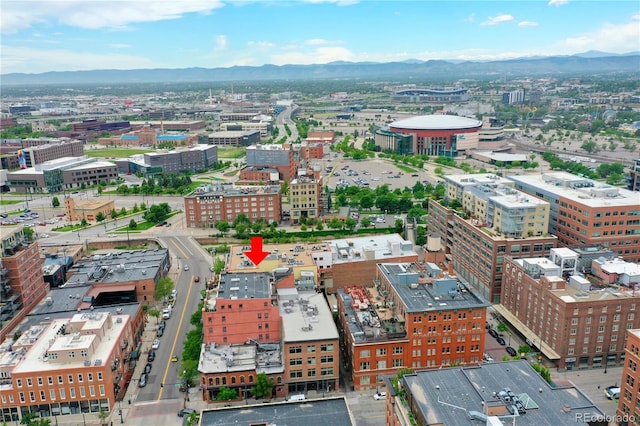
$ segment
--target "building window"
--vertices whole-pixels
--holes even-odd
[[[291,354],[295,354],[302,353],[302,347],[300,346],[291,346],[289,349],[289,353]]]
[[[322,345],[321,346],[321,352],[333,352],[334,350],[334,345],[332,344],[324,344]]]
[[[364,350],[361,350],[360,353],[360,357],[362,358],[366,358],[370,357],[370,350],[368,349]]]
[[[316,346],[314,345],[311,345],[307,346],[307,352],[310,353],[315,353],[316,351]]]

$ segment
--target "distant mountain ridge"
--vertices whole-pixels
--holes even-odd
[[[496,61],[457,61],[435,60],[423,61],[412,59],[401,62],[378,63],[366,62],[336,62],[324,64],[302,65],[290,65],[236,66],[225,68],[141,69],[123,70],[103,70],[48,72],[39,74],[14,73],[1,75],[1,85],[108,84],[121,83],[125,84],[142,83],[179,83],[221,81],[248,81],[338,79],[430,79],[480,78],[503,75],[512,77],[521,76],[568,76],[631,73],[640,73],[640,51],[626,54],[609,54],[597,51],[589,51],[582,54],[563,56],[524,58]]]

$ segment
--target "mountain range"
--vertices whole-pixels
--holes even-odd
[[[536,77],[541,76],[574,76],[613,75],[625,73],[640,74],[640,52],[624,54],[613,54],[595,51],[591,51],[581,54],[566,56],[534,57],[495,61],[483,61],[409,60],[401,62],[378,63],[366,62],[335,62],[324,64],[300,65],[288,65],[236,66],[224,68],[141,69],[123,70],[101,70],[48,72],[37,74],[15,73],[1,75],[1,85],[57,85],[159,83],[183,83],[225,81],[327,80],[336,79],[388,79],[410,81],[415,80],[471,78],[483,79],[501,76],[515,77],[522,76]]]

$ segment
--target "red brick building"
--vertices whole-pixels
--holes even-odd
[[[215,228],[215,222],[224,221],[231,223],[241,214],[245,215],[252,223],[258,220],[263,220],[267,222],[280,222],[282,217],[280,185],[250,186],[236,186],[228,184],[220,185],[204,185],[184,198],[185,206],[185,214],[187,227],[206,228]]]
[[[263,167],[245,166],[240,170],[239,179],[242,182],[278,182],[280,179],[280,174],[278,170],[274,168],[268,167]]]
[[[424,369],[455,365],[479,364],[484,350],[484,328],[488,302],[469,287],[454,277],[441,274],[431,276],[416,264],[380,263],[376,271],[375,286],[339,289],[337,296],[340,322],[340,333],[355,390],[377,389],[381,382],[382,376],[395,374],[399,368]]]
[[[8,227],[4,226],[0,228],[1,246],[2,254],[0,264],[0,341],[2,341],[15,326],[20,323],[27,313],[43,299],[49,290],[49,285],[43,280],[42,267],[43,261],[40,257],[40,251],[38,243],[30,240],[25,234],[22,228]]]
[[[557,363],[559,369],[569,369],[613,366],[624,362],[626,330],[640,328],[640,315],[636,315],[640,299],[631,289],[616,286],[596,288],[587,280],[577,275],[574,262],[563,262],[561,258],[554,261],[544,258],[516,259],[505,257],[501,299],[501,304],[493,306],[505,319],[522,334],[529,345],[539,350],[549,359]],[[569,265],[568,269],[562,266]]]
[[[621,419],[626,419],[630,424],[634,423],[634,418],[636,425],[640,417],[640,407],[637,401],[640,400],[640,389],[637,383],[640,379],[639,369],[640,363],[640,330],[636,329],[626,330],[627,338],[625,354],[625,359],[620,382],[620,395],[616,414]]]

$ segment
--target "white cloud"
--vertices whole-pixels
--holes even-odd
[[[81,0],[55,1],[31,0],[3,0],[0,22],[1,32],[8,34],[29,28],[35,24],[44,24],[50,22],[82,28],[94,29],[103,28],[123,28],[136,23],[176,19],[186,13],[210,13],[216,9],[224,6],[223,0],[191,0],[169,1],[145,0],[107,0],[103,1]]]
[[[486,21],[481,23],[480,25],[483,26],[492,26],[507,22],[510,22],[514,20],[513,16],[509,14],[503,14],[493,17],[489,17]]]
[[[304,44],[312,46],[317,45],[321,45],[332,44],[328,41],[323,39],[310,39],[304,42],[306,43]]]
[[[131,48],[131,45],[124,43],[112,43],[107,46],[114,49],[126,49]]]
[[[147,58],[139,56],[122,54],[112,54],[104,52],[74,52],[63,49],[48,49],[44,50],[20,47],[3,46],[0,55],[0,59],[3,69],[3,73],[37,73],[51,71],[110,69],[155,68],[161,66]]]
[[[321,47],[309,52],[300,51],[296,51],[274,54],[270,56],[268,63],[276,65],[294,64],[298,65],[311,64],[323,64],[336,61],[353,61],[355,58],[354,54],[348,49],[341,47]]]
[[[246,44],[250,47],[255,47],[259,49],[267,49],[274,48],[275,44],[271,42],[267,41],[250,41]]]
[[[590,50],[598,50],[613,53],[624,53],[640,51],[640,27],[638,24],[639,15],[632,15],[628,23],[618,24],[614,24],[608,23],[593,31],[567,38],[559,42],[554,46],[554,50],[562,54],[571,54],[578,53]]]
[[[527,21],[522,21],[518,23],[519,28],[520,27],[537,27],[538,25],[538,23],[537,22]]]
[[[551,0],[548,2],[548,6],[554,6],[558,7],[569,3],[569,0]]]
[[[215,50],[217,51],[224,50],[227,48],[228,44],[228,40],[226,36],[224,35],[216,35],[215,38]]]

